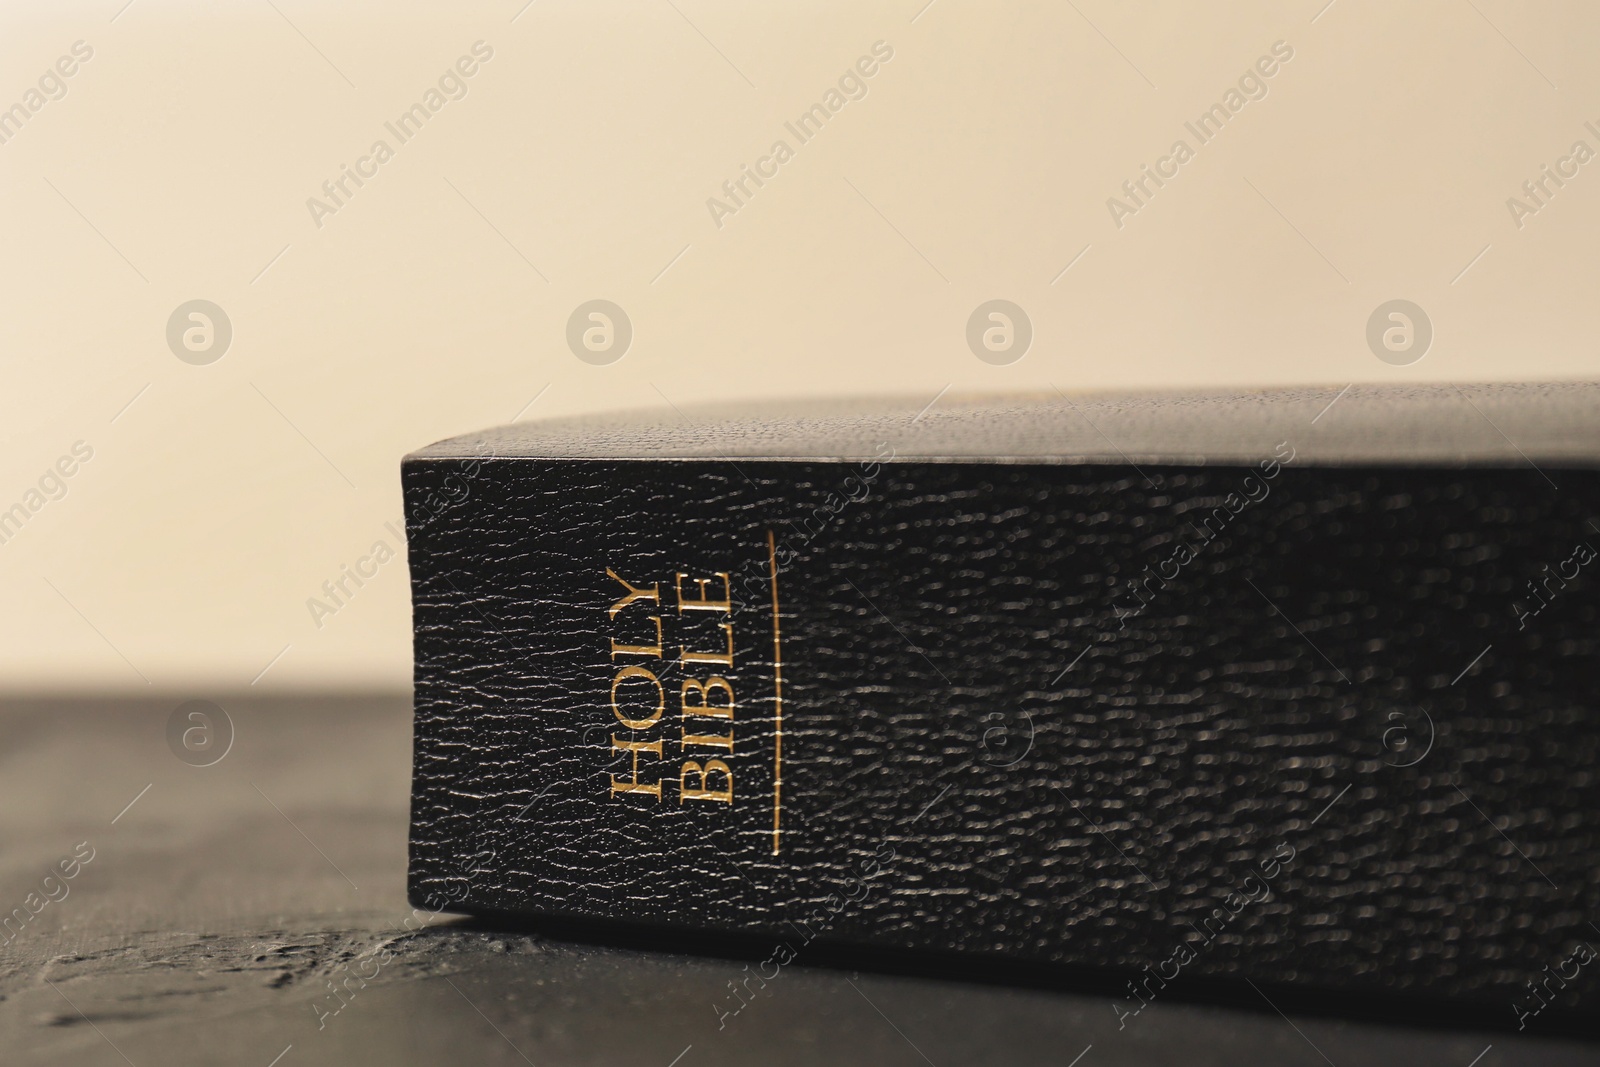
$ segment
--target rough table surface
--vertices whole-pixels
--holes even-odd
[[[8,1064],[277,1064],[634,1064],[657,1067],[727,1064],[1051,1064],[1055,1065],[1407,1063],[1409,1067],[1596,1062],[1600,1047],[1569,1040],[1280,1014],[1272,1009],[1157,1002],[1120,1032],[1107,995],[813,966],[801,957],[735,1016],[717,1019],[748,960],[590,945],[441,916],[421,924],[403,899],[411,738],[409,700],[404,694],[219,698],[233,729],[232,747],[212,766],[190,766],[168,744],[168,721],[185,697],[0,700],[0,911],[14,917],[0,938],[0,1062]],[[77,857],[73,878],[61,878],[58,863]]]

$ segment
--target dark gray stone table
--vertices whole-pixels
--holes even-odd
[[[599,946],[440,916],[423,927],[403,897],[409,765],[409,705],[404,695],[281,698],[210,695],[230,715],[235,735],[230,750],[213,766],[189,766],[168,747],[167,723],[180,698],[125,697],[0,700],[0,912],[13,916],[0,940],[0,1063],[98,1065],[246,1064],[250,1065],[473,1064],[601,1065],[830,1064],[1203,1065],[1435,1064],[1462,1067],[1600,1063],[1600,1044],[1503,1032],[1364,1022],[1276,1010],[1158,1001],[1121,1030],[1106,995],[810,966],[802,955],[737,1015],[719,1022],[717,1006],[731,1006],[727,983],[744,974],[745,959]],[[55,866],[76,851],[93,857],[64,880]]]

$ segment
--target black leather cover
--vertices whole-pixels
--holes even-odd
[[[1387,463],[1302,460],[1315,425],[1270,441],[1244,441],[1221,463],[1087,463],[1084,457],[904,458],[889,429],[871,452],[858,441],[834,458],[560,458],[527,446],[524,428],[436,445],[404,463],[416,632],[416,729],[410,895],[418,907],[629,922],[770,938],[769,968],[822,942],[1096,970],[1129,1014],[1177,985],[1219,980],[1472,1006],[1486,1023],[1529,1028],[1595,1016],[1600,884],[1600,709],[1595,692],[1598,475],[1582,450],[1407,463],[1403,418]],[[733,718],[682,714],[685,682],[717,673],[734,689]],[[731,768],[732,801],[681,796],[685,782],[719,792],[726,776],[680,771],[714,757]],[[720,600],[726,572],[729,610],[681,610],[679,595]],[[661,794],[613,791],[636,780],[629,745],[659,743],[660,755],[641,749],[637,781]],[[731,632],[732,664],[683,663],[681,652],[724,655]],[[1146,455],[1107,418],[1095,432]],[[732,751],[682,737],[724,735],[731,724]],[[658,590],[613,609],[629,587]],[[1483,418],[1483,439],[1512,440]]]

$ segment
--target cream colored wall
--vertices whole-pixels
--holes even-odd
[[[0,506],[42,504],[0,549],[0,678],[6,686],[272,687],[407,682],[410,615],[403,562],[390,562],[320,628],[306,602],[399,522],[398,457],[441,436],[525,416],[806,393],[1042,387],[1080,388],[1594,376],[1600,303],[1593,299],[1600,160],[1583,166],[1536,211],[1515,220],[1506,200],[1582,141],[1600,151],[1600,6],[1503,0],[1173,3],[717,2],[411,4],[151,0],[17,4],[0,7],[0,108],[19,103],[78,41],[93,52],[0,148],[0,194],[6,207],[0,286]],[[1418,303],[1436,330],[1426,357],[1403,367],[1379,360],[1365,341],[1368,315],[1395,297]],[[635,333],[625,357],[604,367],[579,360],[564,341],[569,314],[594,297],[625,308]],[[1006,366],[978,360],[965,341],[968,314],[992,297],[1023,307],[1035,331],[1030,351]],[[168,349],[168,316],[197,297],[222,307],[234,334],[220,360],[193,366]],[[1208,144],[1184,129],[1279,42],[1293,54]],[[784,129],[881,40],[893,53],[807,144]],[[406,144],[384,129],[480,41],[492,53]],[[1106,201],[1182,137],[1195,154],[1118,228]],[[781,138],[794,156],[718,226],[706,201]],[[330,215],[306,203],[381,138],[394,153]],[[28,492],[79,441],[93,451],[52,499]]]

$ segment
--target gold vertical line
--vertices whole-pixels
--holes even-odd
[[[775,701],[774,782],[773,844],[772,849],[773,855],[779,855],[781,840],[781,791],[782,729],[783,725],[782,708],[781,654],[780,633],[780,615],[778,589],[778,575],[775,548],[775,534],[768,530],[769,566],[772,594],[773,650]]]

